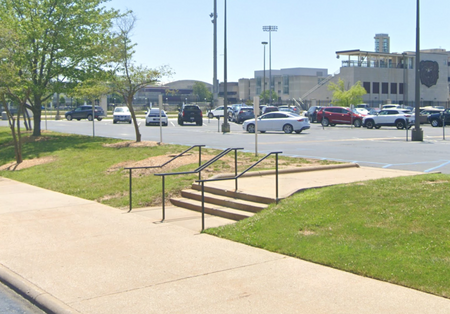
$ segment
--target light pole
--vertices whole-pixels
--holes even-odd
[[[416,58],[415,67],[416,65],[415,74],[415,125],[411,135],[411,141],[423,141],[423,131],[420,127],[420,119],[419,121],[420,113],[420,7],[419,0],[417,0],[417,5],[416,28]]]
[[[214,12],[209,15],[212,19],[214,33],[213,38],[213,96],[212,107],[217,107],[218,91],[217,69],[217,0],[214,0]]]
[[[264,41],[262,44],[264,47],[264,54],[263,65],[264,63],[263,70],[263,97],[264,105],[266,105],[265,97],[266,87],[265,81],[266,77],[266,45],[269,43]]]
[[[270,93],[269,100],[270,106],[272,103],[272,85],[271,66],[271,32],[276,32],[278,28],[277,26],[263,26],[263,31],[268,32],[269,32],[269,87]]]
[[[228,107],[227,90],[227,1],[225,0],[224,3],[224,121],[222,125],[222,132],[225,133],[229,133],[230,131],[230,126],[228,123],[228,119],[225,117],[228,117],[228,110],[227,105]]]

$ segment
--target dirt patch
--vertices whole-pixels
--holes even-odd
[[[22,163],[18,164],[15,162],[10,163],[0,166],[0,171],[7,170],[13,171],[18,170],[20,170],[32,167],[38,165],[54,162],[57,158],[53,156],[45,156],[47,157],[36,158],[24,160]]]
[[[121,142],[109,144],[103,144],[104,147],[118,148],[137,147],[151,147],[163,145],[158,142],[150,141],[143,141],[139,142],[131,141],[123,141],[125,142]]]

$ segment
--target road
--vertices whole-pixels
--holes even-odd
[[[144,120],[140,120],[140,131],[142,135],[142,140],[155,141],[159,142],[161,137],[163,143],[189,145],[203,144],[211,148],[224,149],[230,147],[241,147],[248,152],[257,152],[261,155],[273,151],[282,151],[284,155],[289,156],[357,163],[362,166],[366,166],[418,171],[427,173],[437,171],[450,174],[450,139],[444,139],[444,130],[440,128],[434,128],[429,125],[424,125],[424,142],[411,142],[411,131],[399,130],[393,127],[383,127],[379,130],[353,127],[344,125],[323,128],[320,124],[311,124],[311,129],[300,134],[285,134],[281,132],[257,134],[257,145],[255,145],[256,134],[250,134],[244,131],[240,125],[231,122],[231,132],[224,134],[220,132],[221,121],[205,118],[203,126],[188,125],[182,126],[177,125],[176,119],[169,119],[169,127],[163,127],[161,136],[159,126],[146,127]],[[134,126],[129,124],[113,124],[111,120],[95,121],[95,128],[92,122],[86,121],[43,121],[42,128],[54,131],[92,136],[94,132],[98,136],[134,140],[135,136]],[[6,125],[6,121],[0,121],[0,125]]]
[[[0,282],[0,313],[11,314],[43,314],[44,312],[13,291],[8,287],[4,285]]]

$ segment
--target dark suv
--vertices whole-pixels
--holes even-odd
[[[450,109],[446,109],[446,110],[440,113],[436,113],[432,114],[427,117],[428,122],[434,127],[438,127],[443,125],[443,122],[445,122],[445,125],[449,125],[450,123]]]
[[[196,105],[186,105],[181,109],[180,110],[178,116],[178,124],[180,125],[184,125],[184,122],[195,123],[200,126],[202,126],[203,122],[203,118],[201,109]]]
[[[320,123],[324,126],[334,126],[337,124],[352,124],[356,127],[362,127],[363,116],[359,114],[352,112],[349,108],[339,107],[322,107],[317,113],[317,122]]]
[[[84,105],[72,110],[65,113],[65,117],[69,122],[73,119],[75,119],[79,121],[82,119],[87,119],[90,121],[94,120],[93,119],[93,113],[92,106],[90,105]],[[95,120],[96,118],[99,122],[100,121],[105,117],[106,117],[104,110],[99,106],[95,106],[94,114]]]

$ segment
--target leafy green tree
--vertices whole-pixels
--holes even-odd
[[[16,0],[0,0],[0,20],[2,24],[15,31],[18,36],[18,43],[25,51],[13,57],[15,63],[25,76],[22,89],[30,89],[31,93],[26,106],[33,112],[34,117],[33,136],[41,136],[41,106],[58,91],[58,81],[68,84],[75,84],[88,78],[94,73],[102,71],[103,65],[112,59],[110,53],[113,41],[113,37],[110,31],[113,19],[119,16],[119,12],[101,5],[108,0],[57,0],[53,1],[33,0],[24,1]]]
[[[337,84],[332,82],[328,85],[328,89],[333,92],[332,103],[337,106],[348,107],[359,104],[363,103],[363,99],[362,96],[366,94],[366,90],[362,86],[360,81],[356,82],[356,84],[351,87],[347,90],[345,87],[345,83],[340,77]]]
[[[158,69],[151,69],[141,65],[134,65],[133,58],[135,44],[131,42],[131,34],[137,19],[131,11],[129,14],[116,20],[117,31],[116,36],[116,43],[114,52],[118,61],[112,75],[111,84],[112,90],[122,96],[131,114],[135,130],[136,138],[136,142],[141,142],[141,136],[135,113],[133,106],[133,100],[136,93],[146,86],[155,84],[162,76],[171,75],[171,71],[168,66],[163,66]]]
[[[273,102],[278,100],[278,96],[276,92],[275,91],[265,90],[267,91],[263,91],[260,95],[261,104],[264,105],[268,103],[270,103],[270,99],[272,99],[272,103]]]
[[[206,99],[206,101],[211,101],[213,96],[211,92],[210,92],[205,84],[201,82],[195,82],[193,88],[193,95],[196,95],[200,101],[202,101]]]

